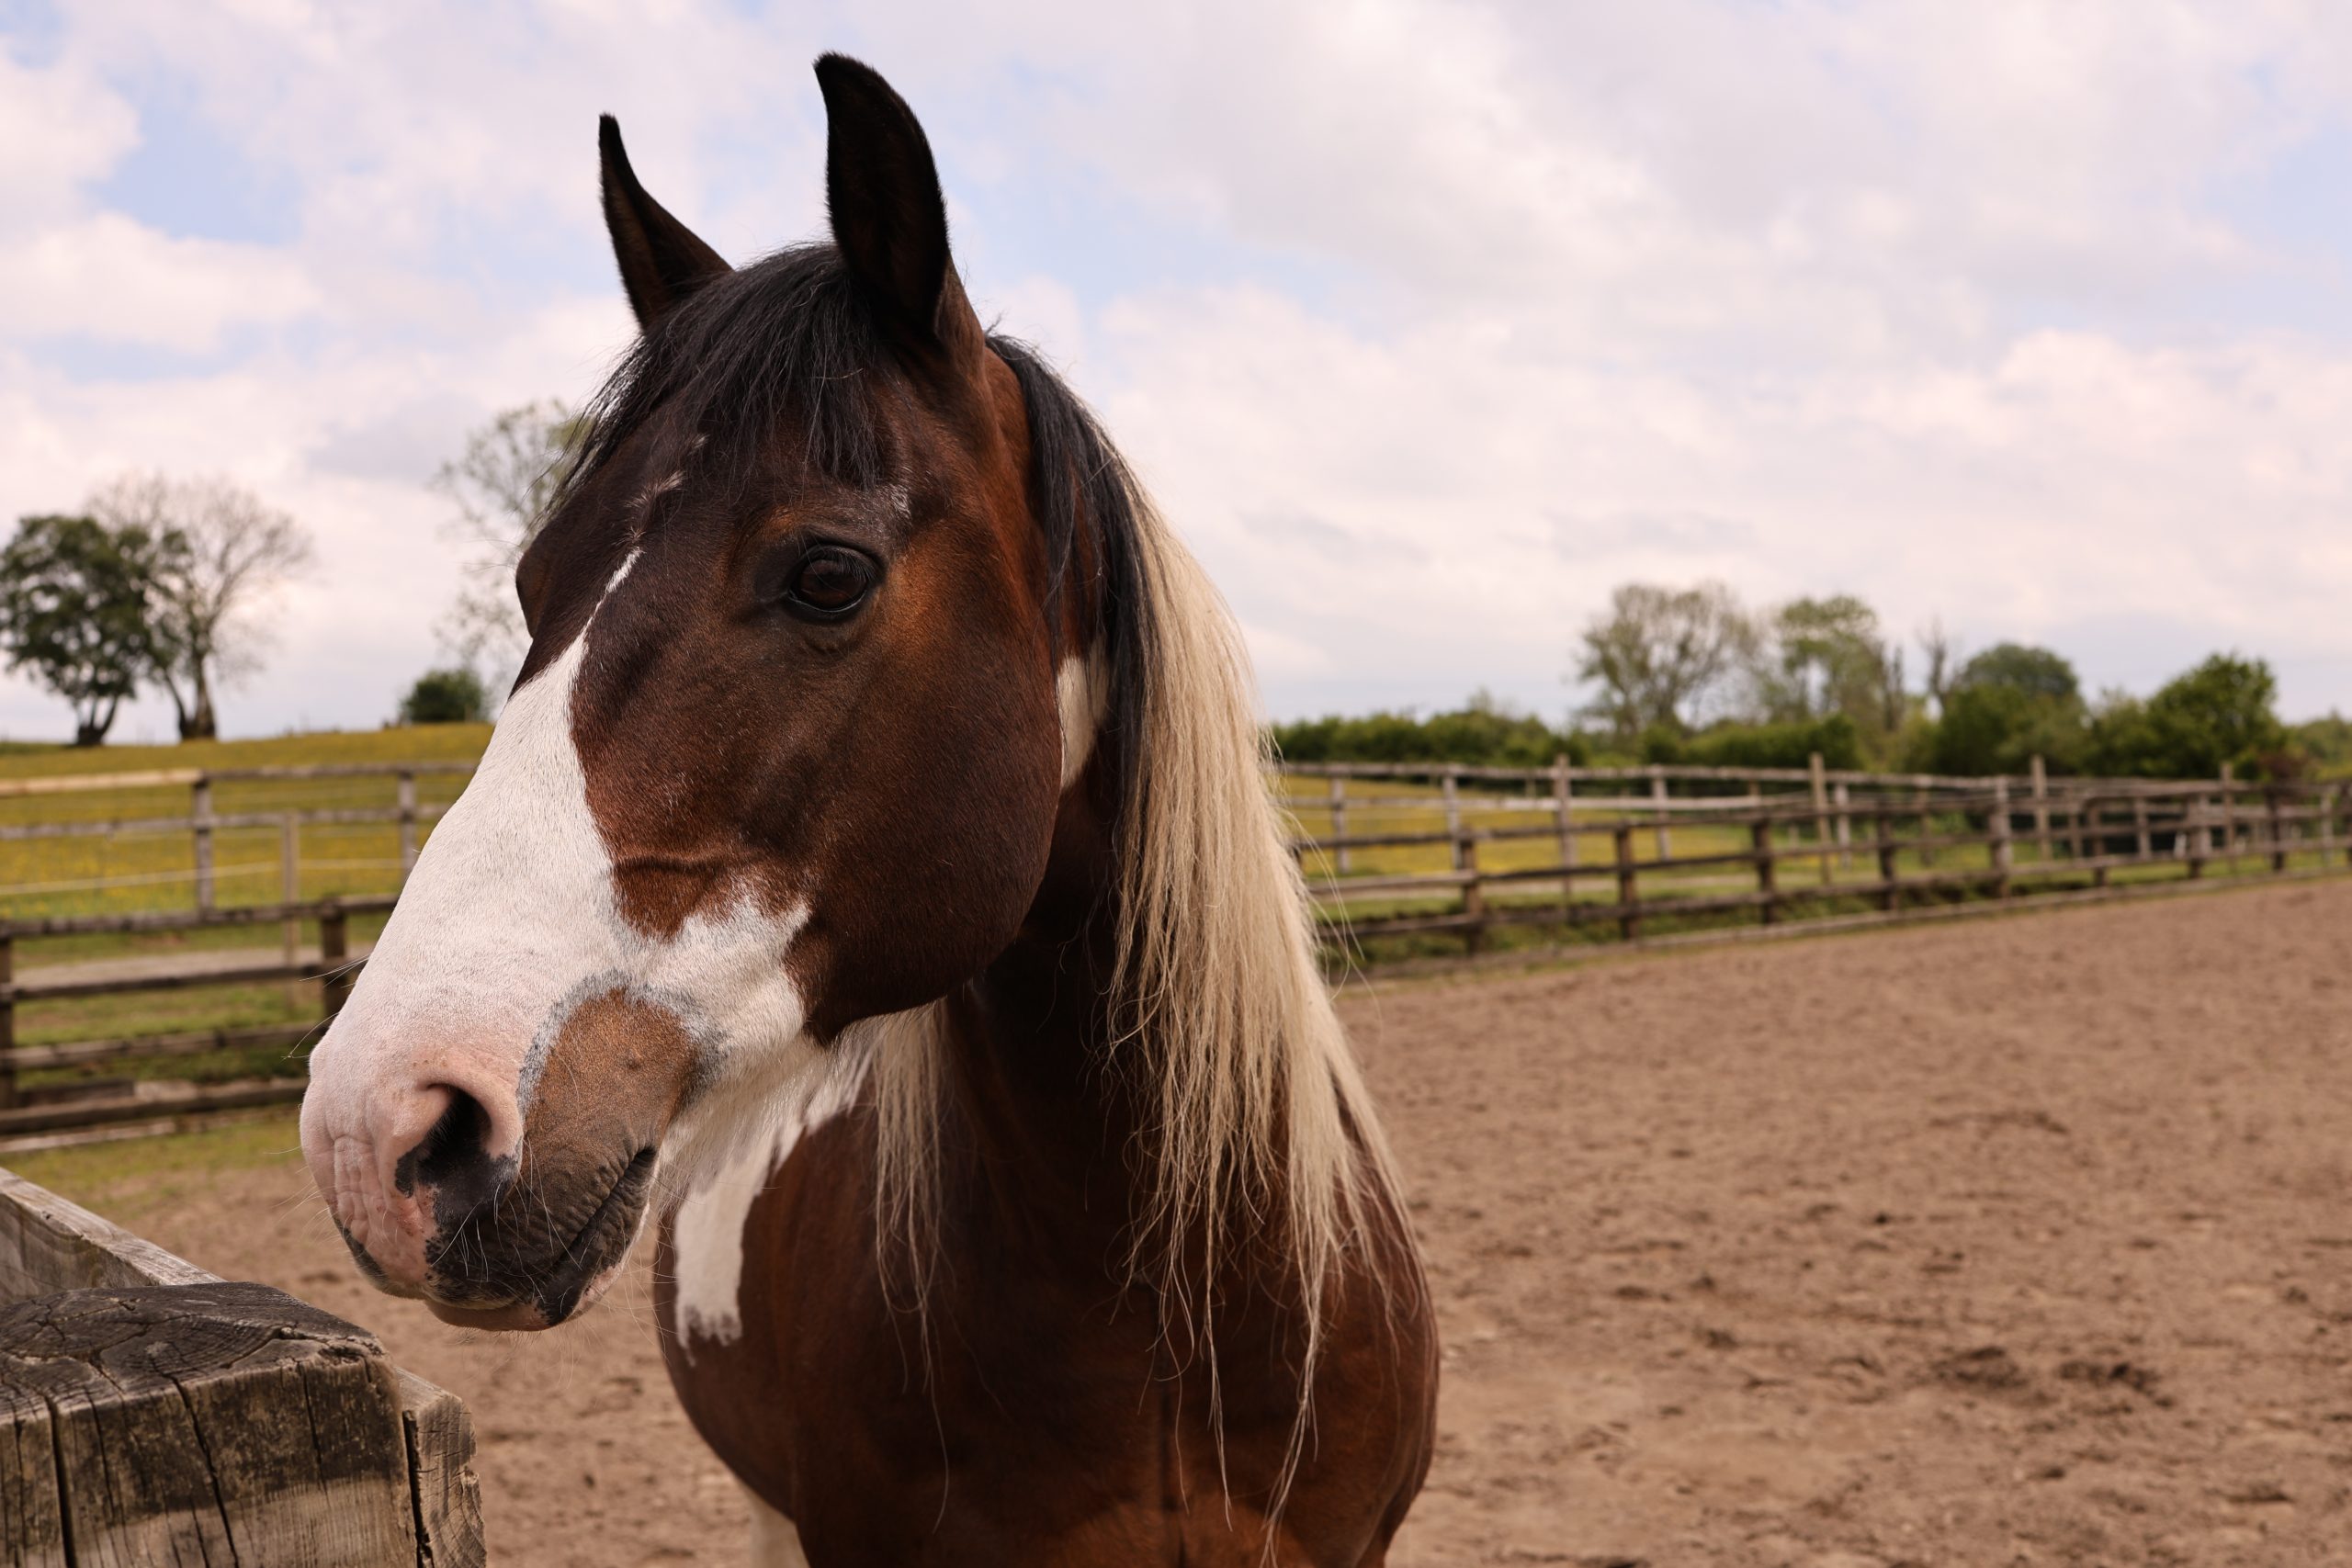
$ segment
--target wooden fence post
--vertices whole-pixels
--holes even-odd
[[[15,1049],[17,1044],[14,992],[14,934],[0,929],[0,1108],[15,1106],[19,1100],[16,1077]]]
[[[288,811],[281,817],[281,902],[289,906],[300,902],[299,852],[299,819],[297,812]],[[300,920],[290,917],[281,922],[285,962],[290,966],[297,962],[300,939]]]
[[[1838,851],[1838,863],[1841,867],[1850,868],[1853,863],[1851,845],[1850,795],[1849,783],[1840,781],[1834,785],[1834,798],[1837,807],[1836,836]]]
[[[1650,768],[1650,795],[1654,807],[1657,858],[1662,861],[1671,858],[1668,823],[1669,814],[1666,804],[1668,798],[1668,786],[1661,765],[1652,764]]]
[[[194,856],[196,906],[200,910],[210,911],[215,906],[214,835],[211,790],[209,776],[199,775],[192,786],[191,808]]]
[[[2319,808],[2319,853],[2321,868],[2324,868],[2334,857],[2335,829],[2339,786],[2329,784],[2322,793]]]
[[[1893,913],[1900,908],[1901,894],[1896,874],[1897,846],[1894,836],[1891,807],[1882,799],[1874,810],[1874,834],[1881,886],[1881,904],[1885,912]]]
[[[1636,941],[1639,931],[1639,918],[1635,911],[1638,900],[1633,823],[1621,822],[1613,829],[1621,935],[1627,942]]]
[[[2029,772],[2038,852],[2041,861],[2047,864],[2053,857],[2045,760],[2037,753],[2030,756]]]
[[[1461,810],[1459,795],[1459,769],[1457,764],[1445,768],[1442,784],[1445,829],[1448,834],[1458,840],[1461,826]],[[1461,869],[1457,859],[1455,869]]]
[[[2234,872],[2237,849],[2235,796],[2233,763],[2223,762],[2220,773],[2222,848],[2229,862],[2225,871]]]
[[[1457,829],[1453,846],[1453,856],[1457,869],[1466,873],[1468,879],[1462,886],[1463,912],[1470,922],[1465,928],[1465,951],[1474,955],[1483,948],[1487,911],[1478,863],[1477,846],[1475,835]]]
[[[331,900],[320,916],[322,963],[322,1010],[330,1020],[338,1014],[349,995],[353,983],[348,965],[349,960],[347,915],[336,900]]]
[[[2288,856],[2282,788],[2274,783],[2267,791],[2267,826],[2270,845],[2271,870],[2274,874],[2284,873],[2288,864]]]
[[[413,867],[417,853],[417,796],[415,776],[412,772],[401,771],[397,780],[399,821],[399,853],[402,883]]]
[[[1988,817],[1994,878],[1995,897],[2005,899],[2012,896],[2011,874],[2013,864],[2009,793],[2007,778],[1995,780],[1995,801]]]
[[[1810,754],[1809,764],[1811,792],[1815,816],[1815,839],[1819,859],[1819,877],[1824,886],[1832,883],[1834,875],[1829,842],[1829,826],[1826,811],[1826,790],[1824,758],[1816,751]]]
[[[1924,840],[1932,836],[1929,814],[1930,792],[1925,784],[1915,786],[1915,808],[1918,818],[1919,836]],[[1922,843],[1918,851],[1922,867],[1932,867],[1935,863],[1935,851],[1933,845]]]
[[[2074,856],[2079,864],[2087,855],[2094,863],[2094,888],[2105,888],[2110,884],[2105,840],[2098,818],[2104,803],[2086,793],[2076,795],[2075,805]]]
[[[2143,794],[2133,795],[2133,825],[2135,835],[2136,858],[2143,861],[2153,859],[2153,852],[2147,798]]]
[[[1779,913],[1772,818],[1762,808],[1750,824],[1752,851],[1755,856],[1761,925],[1770,926],[1778,922]]]
[[[2179,841],[2184,848],[2188,863],[2187,875],[2191,880],[2200,878],[2212,847],[2212,831],[2208,813],[2206,796],[2199,795],[2183,799]]]
[[[1556,755],[1553,768],[1554,794],[1560,847],[1561,863],[1564,868],[1573,868],[1577,863],[1577,850],[1572,818],[1572,776],[1567,757],[1564,753]]]

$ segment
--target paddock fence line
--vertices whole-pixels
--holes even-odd
[[[1446,764],[1290,764],[1286,801],[1302,829],[1292,842],[1335,952],[1362,956],[1387,939],[1446,935],[1475,955],[1504,927],[1552,927],[1567,942],[1637,941],[1662,925],[1857,921],[1857,910],[1895,920],[1928,905],[2132,892],[2161,886],[2352,868],[2352,790],[2335,782],[2193,781],[2052,777],[2036,762],[2027,776],[1973,778],[1831,771],[1810,769],[1459,767]],[[1362,830],[1374,813],[1399,819],[1385,830]],[[1419,794],[1369,794],[1382,784],[1418,786]],[[1676,798],[1676,784],[1716,793]]]
[[[1939,907],[2120,895],[2167,882],[2203,885],[2352,866],[2352,789],[2336,783],[2078,779],[2046,774],[1973,778],[1830,770],[1816,756],[1808,769],[1687,767],[1516,768],[1437,763],[1283,764],[1274,780],[1293,820],[1292,849],[1315,895],[1332,962],[1406,956],[1472,955],[1551,930],[1555,943],[1643,941],[1662,931],[1896,921]],[[295,1056],[333,1020],[366,956],[362,927],[387,913],[443,805],[420,799],[419,777],[463,778],[472,763],[434,762],[148,773],[0,782],[0,801],[62,801],[113,791],[187,790],[186,814],[96,814],[59,820],[0,820],[0,868],[34,845],[130,834],[185,840],[177,865],[110,878],[0,880],[0,1148],[155,1133],[300,1100],[299,1074],[203,1082],[175,1076],[228,1054],[277,1049]],[[130,994],[280,983],[319,988],[316,1016],[250,1027],[113,1032],[20,1043],[20,1012]],[[240,930],[254,940],[208,953],[19,969],[23,950],[81,939],[191,938]],[[53,895],[56,882],[188,886],[190,903],[166,908],[20,913],[28,888]],[[267,809],[216,810],[215,788],[371,782],[393,785],[390,805],[274,804]],[[304,829],[394,826],[396,855],[305,857]],[[272,862],[220,862],[220,834],[276,829],[280,854]],[[222,897],[223,884],[277,870],[278,897],[251,903]],[[167,1058],[191,1059],[155,1077],[136,1067]],[[323,872],[344,890],[303,893]],[[356,886],[370,873],[390,886]]]

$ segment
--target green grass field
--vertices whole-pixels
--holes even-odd
[[[185,829],[0,842],[0,916],[24,918],[192,908],[194,846]],[[473,762],[488,741],[488,726],[445,726],[131,749],[0,746],[0,782],[197,769],[216,772],[283,765]],[[308,1022],[322,1010],[315,984],[220,985],[21,1004],[16,1035],[22,1045]],[[1751,843],[1746,823],[1668,819],[1663,834],[1645,815],[1645,796],[1579,792],[1575,850],[1578,865],[1601,871],[1576,881],[1576,904],[1604,907],[1616,901],[1614,817],[1633,814],[1632,849],[1644,900],[1745,893],[1758,886],[1750,864],[1660,867],[1660,859],[1745,853]],[[400,883],[398,827],[387,823],[300,826],[295,886],[284,884],[280,827],[219,830],[215,834],[216,901],[224,906],[393,892]],[[1357,922],[1457,908],[1453,888],[1350,890],[1351,882],[1447,871],[1454,863],[1449,842],[1353,849],[1343,874],[1332,852],[1308,852],[1302,867],[1326,913]],[[1824,888],[1811,821],[1783,822],[1779,889],[1795,899],[1789,919],[1865,910],[1877,868],[1869,819],[1860,818],[1849,856],[1831,856],[1836,887]],[[1464,822],[1481,830],[1535,829],[1529,837],[1483,840],[1476,849],[1477,868],[1494,874],[1557,868],[1561,847],[1552,809],[1525,791],[1465,786],[1459,796]],[[29,939],[18,943],[18,973],[72,962],[278,946],[280,927],[250,926],[174,932]],[[189,814],[188,786],[151,784],[0,798],[0,824],[119,822]],[[393,807],[397,785],[390,777],[217,782],[213,810],[221,815]],[[300,1073],[300,1053],[272,1048],[34,1072],[24,1082],[34,1089],[85,1077],[157,1075],[210,1079]],[[1351,780],[1345,822],[1351,836],[1442,833],[1447,818],[1438,787],[1390,780]],[[1612,919],[1562,920],[1496,927],[1486,938],[1488,950],[1613,941]],[[1327,780],[1292,775],[1279,784],[1295,833],[1315,839],[1334,830]],[[2048,863],[2029,832],[2015,840],[2012,857],[2021,886],[2089,886],[2089,876],[2064,864],[2063,838]],[[1375,961],[1462,952],[1456,932],[1381,935],[1355,943],[1352,957]],[[1898,875],[1987,869],[1991,852],[1983,845],[1898,853]],[[1536,881],[1487,886],[1490,908],[1559,908],[1558,885]],[[1644,934],[1753,922],[1753,910],[1648,916]],[[461,773],[419,775],[419,805],[444,806],[463,787]],[[2117,884],[2179,879],[2186,868],[2173,863],[2115,870]],[[371,940],[381,918],[354,920],[354,940]],[[1959,889],[1917,895],[1947,902],[1977,895]],[[1961,820],[1946,818],[1933,830],[1962,832]]]
[[[0,916],[23,918],[192,908],[195,899],[194,839],[185,829],[0,842]],[[291,765],[472,762],[487,744],[488,725],[417,727],[168,746],[82,748],[12,745],[0,751],[0,780],[90,778],[193,769],[215,772]],[[214,986],[23,1003],[17,1010],[17,1040],[25,1045],[305,1022],[322,1011],[315,984]],[[387,823],[299,825],[294,896],[300,899],[396,892],[401,880],[398,826]],[[22,941],[16,959],[20,975],[58,964],[281,946],[282,929],[270,925],[127,935],[90,935]],[[192,794],[187,785],[149,784],[0,798],[0,825],[120,822],[189,816]],[[393,807],[398,785],[389,777],[220,781],[211,787],[217,815]],[[272,1047],[27,1073],[24,1087],[38,1091],[88,1078],[151,1076],[222,1079],[300,1073],[300,1054]],[[281,827],[218,829],[214,836],[215,897],[221,906],[272,904],[287,897]],[[464,785],[462,773],[425,773],[416,779],[420,807],[446,807]],[[354,942],[370,941],[382,922],[379,916],[352,921]],[[315,946],[316,928],[305,928],[299,940]]]

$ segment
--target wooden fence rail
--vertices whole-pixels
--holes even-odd
[[[2012,901],[2065,883],[2108,890],[2119,872],[2177,874],[2179,880],[2203,880],[2216,862],[2230,874],[2242,860],[2257,860],[2274,875],[2305,856],[2319,869],[2352,868],[2352,794],[2334,784],[2267,786],[2257,800],[2226,783],[2095,782],[2018,799],[2002,779],[1986,789],[1947,793],[1926,806],[1911,799],[1840,800],[1831,826],[1809,797],[1682,818],[1677,828],[1713,828],[1744,846],[1693,853],[1637,854],[1637,823],[1622,819],[1606,828],[1614,851],[1606,863],[1581,863],[1566,852],[1549,863],[1496,869],[1480,865],[1481,845],[1556,840],[1564,829],[1549,821],[1504,828],[1457,820],[1448,830],[1302,836],[1293,843],[1303,863],[1368,850],[1448,845],[1450,869],[1311,879],[1334,937],[1358,944],[1390,936],[1451,931],[1475,953],[1498,925],[1610,926],[1627,942],[1659,919],[1749,913],[1765,925],[1858,900],[1894,919],[1913,904],[1963,896]],[[1753,889],[1699,888],[1692,873],[1751,874]],[[1864,844],[1871,875],[1847,875],[1839,845]],[[1819,863],[1823,879],[1790,885],[1781,870],[1792,862]],[[1982,864],[1934,866],[1957,852],[1982,852]],[[1556,897],[1509,897],[1549,886]],[[1605,889],[1596,897],[1578,895],[1589,884]]]
[[[1902,919],[1954,901],[2108,895],[2152,879],[2199,882],[2352,864],[2352,792],[2338,784],[2264,785],[2234,780],[2154,781],[1857,773],[1824,768],[1571,768],[1563,758],[1544,769],[1366,763],[1292,765],[1286,803],[1297,816],[1329,824],[1292,844],[1317,896],[1333,955],[1395,938],[1442,936],[1475,954],[1511,928],[1551,927],[1567,940],[1642,940],[1669,927]],[[389,912],[393,893],[304,900],[295,897],[296,831],[301,822],[399,822],[403,874],[441,807],[417,801],[419,775],[467,773],[469,763],[114,774],[104,787],[187,787],[190,814],[108,823],[0,825],[0,843],[129,829],[189,833],[198,877],[192,908],[0,919],[0,1139],[93,1137],[300,1100],[300,1077],[198,1084],[150,1078],[109,1098],[91,1098],[75,1083],[23,1085],[22,1076],[264,1049],[297,1051],[334,1016],[363,958],[351,921]],[[320,987],[317,1019],[251,1029],[193,1030],[18,1045],[18,1009],[121,993],[277,982]],[[193,931],[242,927],[282,929],[282,951],[254,946],[248,962],[194,961],[136,972],[24,972],[20,948],[45,939]],[[212,809],[212,785],[244,781],[374,776],[397,782],[393,806],[222,813]],[[211,834],[277,824],[284,829],[287,897],[275,903],[220,905],[209,880]],[[93,781],[0,782],[0,795],[56,795]],[[304,926],[319,931],[318,953],[305,956],[295,938]]]

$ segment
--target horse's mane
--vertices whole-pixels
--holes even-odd
[[[1096,753],[1116,792],[1116,964],[1111,982],[1112,1061],[1142,1109],[1140,1146],[1131,1153],[1145,1197],[1126,1261],[1130,1281],[1154,1288],[1215,1365],[1212,1313],[1219,1269],[1247,1247],[1284,1272],[1306,1325],[1301,1389],[1309,1388],[1330,1290],[1347,1255],[1385,1224],[1396,1190],[1389,1155],[1316,959],[1312,909],[1268,785],[1267,757],[1245,653],[1228,610],[1084,404],[1027,344],[991,334],[989,343],[1018,378],[1031,434],[1032,482],[1057,593],[1081,590],[1090,613],[1084,645],[1057,654],[1094,659],[1102,716]],[[721,462],[795,429],[810,467],[845,483],[888,483],[896,462],[882,400],[903,391],[885,346],[829,244],[791,248],[707,286],[645,334],[594,403],[575,483],[657,413],[706,438],[704,454]],[[877,1239],[922,1298],[941,1190],[944,1078],[936,1007],[855,1025],[833,1055],[867,1072],[877,1109]],[[1305,1409],[1276,1500],[1295,1469],[1306,1428]]]

